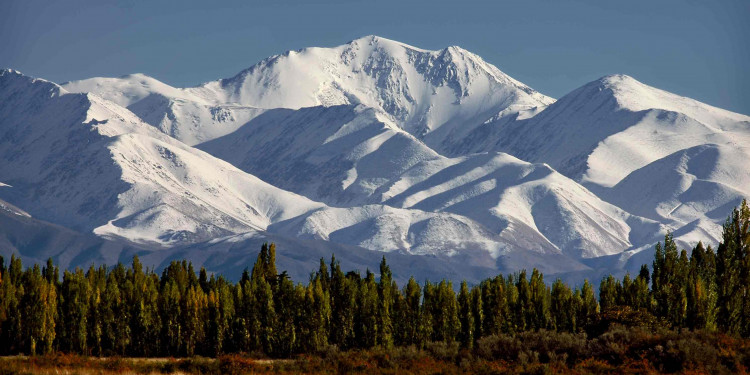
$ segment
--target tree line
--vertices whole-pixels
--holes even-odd
[[[530,331],[592,332],[611,322],[628,325],[665,324],[674,329],[717,331],[749,338],[750,334],[750,209],[744,201],[724,223],[722,241],[715,250],[700,243],[690,252],[679,251],[670,233],[657,245],[651,269],[645,264],[634,278],[628,274],[620,280],[610,275],[601,281],[598,300],[589,280],[574,289],[558,279],[548,287],[538,269],[486,279],[470,287],[463,281],[456,290],[450,281],[417,283],[413,277],[400,289],[384,257],[379,268],[379,277],[369,270],[363,275],[356,271],[343,272],[334,256],[328,264],[321,258],[319,269],[311,274],[307,284],[294,283],[286,273],[276,271],[274,244],[264,244],[251,271],[246,270],[237,284],[200,269],[197,274],[189,261],[173,261],[160,274],[143,266],[136,255],[129,267],[119,264],[110,269],[104,266],[62,272],[49,259],[46,265],[24,268],[19,258],[12,256],[7,266],[0,256],[0,354],[64,352],[98,356],[215,356],[226,353],[258,352],[281,357],[301,353],[313,353],[334,345],[341,349],[405,346],[423,347],[436,341],[472,348],[481,337]]]

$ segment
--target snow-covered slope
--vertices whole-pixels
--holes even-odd
[[[189,145],[193,145],[213,139],[229,133],[264,111],[262,109],[228,103],[219,103],[214,98],[197,95],[190,89],[175,88],[143,74],[131,74],[118,78],[94,78],[64,83],[62,86],[69,92],[82,93],[93,93],[105,99],[127,108],[147,123],[155,127],[164,133]]]
[[[612,188],[603,190],[601,194],[606,199],[632,213],[670,224],[672,228],[676,228],[675,236],[687,243],[708,242],[718,242],[722,231],[721,227],[729,212],[745,198],[750,197],[750,147],[726,145],[706,144],[681,150],[649,164],[631,173]]]
[[[66,89],[75,92],[93,92],[128,108],[149,123],[191,145],[226,134],[259,113],[256,108],[287,108],[298,109],[303,107],[363,104],[386,115],[392,122],[439,152],[492,116],[513,114],[519,111],[548,105],[554,101],[510,77],[478,56],[458,47],[450,47],[437,51],[428,51],[376,36],[367,36],[334,48],[308,48],[270,57],[230,78],[206,83],[194,88],[176,89],[147,76],[138,74],[115,78],[96,78],[63,84]]]
[[[367,36],[333,48],[308,48],[270,57],[231,78],[208,83],[194,90],[204,96],[213,96],[223,101],[266,108],[298,108],[322,105],[363,104],[388,114],[393,121],[405,130],[439,151],[444,143],[450,144],[452,139],[460,136],[490,117],[504,110],[509,112],[551,104],[553,100],[516,81],[479,57],[459,47],[450,47],[437,51],[428,51],[376,36]]]
[[[270,185],[220,160],[165,135],[141,121],[125,108],[92,94],[72,94],[50,82],[32,79],[11,71],[4,71],[0,77],[0,111],[8,115],[0,123],[0,137],[9,141],[0,144],[0,176],[14,188],[0,192],[0,196],[29,210],[34,216],[84,232],[93,232],[103,237],[124,239],[142,246],[177,247],[239,233],[267,230],[277,235],[329,241],[380,251],[396,251],[407,254],[441,256],[460,256],[468,263],[477,265],[518,263],[519,256],[512,255],[529,251],[484,228],[482,223],[457,214],[373,205],[344,208],[332,208]],[[587,268],[572,258],[566,258],[556,247],[547,245],[547,253],[562,259],[550,267],[531,255],[521,253],[522,259],[537,259],[532,264],[546,269],[570,271]],[[395,133],[420,145],[414,138],[396,127]],[[431,157],[437,155],[422,145],[421,150]],[[337,135],[345,137],[346,129]]]
[[[154,267],[158,273],[173,260],[189,259],[197,269],[203,266],[210,272],[214,272],[235,281],[240,279],[242,272],[254,263],[261,245],[265,242],[277,243],[276,257],[278,268],[287,271],[294,280],[305,280],[316,267],[320,258],[329,261],[334,253],[344,270],[359,270],[363,275],[366,269],[376,270],[382,256],[381,252],[319,240],[305,240],[258,231],[253,231],[187,246],[178,246],[167,249],[154,249],[136,246],[130,243],[102,238],[90,233],[80,233],[61,226],[26,216],[0,210],[0,255],[8,261],[12,255],[20,256],[24,265],[43,264],[49,257],[63,269],[86,268],[92,265],[113,265],[119,262],[129,264],[136,253],[145,267]],[[471,265],[464,256],[426,256],[389,253],[388,262],[394,274],[394,279],[403,285],[411,275],[420,280],[443,278],[473,282],[496,275],[499,269],[505,272],[515,271],[518,267],[500,268],[493,262],[486,262],[480,265]]]
[[[603,201],[574,181],[541,164],[534,165],[505,154],[487,153],[455,158],[441,156],[379,114],[375,109],[359,106],[314,107],[297,110],[271,110],[249,122],[236,132],[199,146],[204,150],[275,185],[334,206],[356,208],[319,211],[294,222],[295,228],[285,225],[283,231],[297,235],[311,235],[364,247],[419,253],[454,253],[463,247],[482,249],[496,257],[512,249],[546,253],[563,253],[575,259],[618,253],[644,241],[652,241],[659,230],[657,223],[632,216]],[[397,209],[369,208],[362,204],[384,204]],[[428,231],[429,237],[420,237],[413,232],[418,229]],[[415,221],[429,223],[421,226],[412,225]],[[437,217],[425,213],[451,214]]]
[[[648,86],[624,75],[613,75],[594,81],[572,92],[529,119],[503,119],[483,125],[464,141],[473,151],[491,149],[505,151],[525,160],[548,163],[562,173],[579,181],[601,197],[631,213],[659,221],[680,233],[695,233],[688,236],[691,240],[703,235],[704,241],[717,241],[721,224],[729,213],[731,207],[750,194],[747,176],[750,170],[747,164],[750,141],[750,117],[720,109]],[[682,227],[689,224],[694,230]]]
[[[572,92],[529,120],[495,124],[499,134],[491,138],[497,144],[484,146],[509,152],[525,160],[547,162],[562,173],[588,184],[611,187],[632,172],[654,161],[680,150],[704,144],[743,145],[750,139],[750,117],[730,112],[648,86],[626,75],[611,75],[590,83]]]
[[[340,105],[342,106],[304,108],[299,110],[279,109],[267,111],[243,126],[235,132],[197,147],[277,186],[335,206],[352,206],[372,202],[371,195],[386,182],[400,175],[420,161],[441,158],[437,153],[398,127],[376,110],[365,106]]]
[[[13,189],[0,189],[0,194],[37,217],[80,230],[107,236],[120,236],[136,242],[156,242],[164,245],[197,241],[268,226],[271,222],[288,219],[324,205],[274,187],[217,159],[166,136],[142,122],[126,109],[92,94],[71,94],[53,83],[24,76],[14,71],[0,71],[0,131],[0,175]]]

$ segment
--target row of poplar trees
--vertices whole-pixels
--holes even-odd
[[[470,288],[465,281],[455,290],[450,280],[420,285],[412,278],[400,289],[383,257],[377,278],[368,270],[364,276],[354,270],[344,274],[334,256],[328,265],[322,260],[306,285],[293,282],[285,272],[278,273],[275,264],[275,245],[264,245],[251,272],[245,271],[237,284],[207,273],[203,268],[197,274],[190,263],[173,261],[160,275],[143,267],[136,256],[129,268],[120,264],[110,269],[103,266],[63,273],[50,261],[42,268],[38,264],[24,270],[20,260],[13,256],[7,268],[0,256],[0,354],[65,352],[89,355],[166,356],[216,355],[237,352],[261,352],[274,356],[316,352],[333,345],[343,349],[414,345],[420,347],[430,342],[456,343],[470,348],[480,337],[544,329],[578,333],[599,322],[606,313],[626,309],[646,313],[676,328],[717,330],[735,335],[750,336],[750,229],[750,210],[744,201],[724,225],[723,241],[715,252],[699,243],[688,256],[685,250],[679,252],[670,234],[656,248],[652,274],[645,265],[634,279],[627,275],[621,281],[611,276],[601,280],[598,302],[592,285],[587,281],[574,290],[558,279],[549,287],[538,270],[483,280]]]

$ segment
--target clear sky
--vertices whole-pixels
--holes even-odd
[[[750,0],[599,0],[577,1],[546,0],[493,1],[333,0],[201,1],[0,0],[0,67],[14,68],[26,74],[59,82],[98,76],[118,76],[139,71],[175,86],[189,86],[232,75],[268,56],[310,46],[336,46],[365,35],[377,35],[427,49],[439,49],[456,44],[479,55],[513,77],[550,96],[557,97],[608,73],[628,73],[644,83],[730,110],[750,115]]]

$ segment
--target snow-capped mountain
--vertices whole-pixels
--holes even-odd
[[[132,74],[117,78],[94,78],[62,84],[68,92],[85,93],[93,93],[105,99],[127,108],[145,122],[155,127],[164,133],[189,145],[194,145],[233,132],[238,127],[264,111],[262,109],[230,103],[219,103],[213,98],[197,95],[190,89],[175,88],[142,74]]]
[[[513,249],[550,253],[562,252],[575,259],[618,253],[658,231],[656,222],[634,217],[603,201],[574,181],[541,164],[533,165],[506,154],[493,152],[454,158],[443,157],[369,107],[359,106],[316,107],[293,110],[270,110],[254,119],[233,133],[198,146],[213,155],[282,188],[334,206],[351,208],[369,204],[383,204],[395,208],[461,215],[439,219],[442,230],[454,231],[452,243],[436,243],[430,238],[413,241],[412,225],[402,225],[399,232],[397,222],[411,223],[414,214],[392,209],[386,215],[391,232],[372,243],[359,239],[352,243],[369,248],[400,249],[418,253],[437,252],[441,248],[460,249],[463,243],[489,235],[499,237],[479,247],[496,256]],[[317,212],[298,225],[315,228],[314,233],[327,233],[316,223],[322,212]],[[337,231],[360,222],[345,220],[331,229]],[[352,238],[338,237],[337,242],[351,243]],[[379,225],[373,224],[361,228],[366,232]],[[383,211],[364,209],[365,215]],[[465,218],[469,218],[482,227],[473,226]],[[294,231],[305,233],[308,229],[302,228]]]
[[[750,196],[750,118],[647,86],[630,77],[615,74],[589,83],[556,101],[515,80],[477,56],[456,46],[431,52],[370,35],[333,48],[308,48],[269,57],[234,76],[189,88],[175,88],[139,73],[116,78],[95,78],[58,85],[9,70],[0,71],[0,210],[7,225],[54,238],[75,238],[55,256],[70,262],[120,260],[136,252],[156,266],[185,255],[219,272],[237,273],[248,264],[260,241],[270,240],[289,245],[286,264],[303,274],[329,248],[357,267],[387,251],[397,273],[430,276],[463,278],[461,271],[482,275],[536,267],[547,273],[595,275],[636,266],[667,230],[672,230],[683,246],[717,241],[721,223],[740,199]],[[35,251],[24,239],[0,231],[0,252],[20,251],[33,260],[54,250]],[[96,250],[90,253],[72,248],[86,245]]]
[[[102,236],[118,236],[137,242],[155,242],[164,245],[205,240],[254,229],[264,229],[272,222],[294,217],[323,205],[274,187],[219,160],[160,133],[127,110],[94,94],[70,94],[52,82],[27,77],[6,69],[0,73],[0,140],[0,175],[12,189],[0,189],[0,194],[37,217],[81,231],[91,231]]]
[[[548,105],[554,101],[510,77],[479,57],[458,47],[450,47],[437,51],[428,51],[376,36],[367,36],[333,48],[308,48],[270,57],[230,78],[209,82],[194,88],[176,89],[144,75],[131,75],[120,78],[97,78],[67,83],[62,86],[72,92],[92,92],[127,107],[149,123],[191,145],[233,131],[232,127],[257,114],[257,108],[284,108],[297,109],[305,107],[363,104],[386,115],[392,122],[439,152],[461,138],[473,128],[499,113],[510,115],[519,111]]]
[[[516,258],[515,254],[528,251],[487,230],[482,224],[470,218],[445,212],[433,212],[376,205],[345,208],[334,208],[273,186],[223,161],[165,135],[143,122],[125,108],[90,93],[72,94],[51,82],[27,77],[15,71],[6,70],[0,73],[0,110],[7,115],[0,122],[0,136],[4,140],[0,152],[3,161],[0,172],[9,186],[0,190],[0,197],[25,208],[35,217],[85,233],[91,233],[146,248],[174,248],[243,233],[264,233],[281,238],[288,236],[315,241],[324,240],[371,250],[392,251],[415,255],[456,256],[478,266],[497,263],[499,268]],[[552,272],[578,270],[587,268],[572,258],[567,258],[553,249],[562,259],[549,267],[539,262],[539,267]]]
[[[721,226],[731,208],[750,195],[747,177],[750,169],[746,162],[750,148],[750,117],[734,113],[648,86],[628,76],[612,74],[573,91],[531,118],[525,119],[501,119],[484,125],[463,141],[470,151],[499,150],[508,152],[524,160],[547,163],[560,172],[580,182],[604,199],[631,213],[665,223],[677,234],[691,232],[681,228],[686,225],[699,228],[699,235],[686,237],[685,242],[694,242],[698,236],[710,241],[717,241]]]

